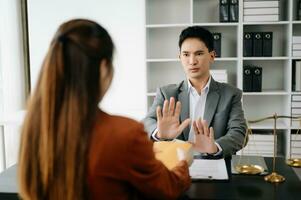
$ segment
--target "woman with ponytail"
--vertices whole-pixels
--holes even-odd
[[[61,200],[106,199],[175,199],[190,186],[187,162],[181,161],[177,167],[170,171],[159,161],[155,159],[151,144],[140,123],[123,117],[110,115],[100,110],[98,105],[109,87],[113,76],[113,69],[112,65],[114,45],[108,32],[98,24],[92,21],[83,19],[75,19],[61,25],[51,43],[47,54],[44,60],[37,85],[29,100],[25,119],[22,131],[18,169],[19,179],[20,197],[25,200]]]

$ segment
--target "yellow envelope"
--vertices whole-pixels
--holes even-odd
[[[154,148],[155,155],[156,159],[160,160],[168,169],[172,169],[173,168],[177,165],[180,160],[185,159],[188,163],[190,166],[193,160],[193,151],[192,146],[190,143],[178,140],[173,140],[175,141],[164,141],[154,142],[153,148]]]

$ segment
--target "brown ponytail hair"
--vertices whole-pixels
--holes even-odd
[[[95,22],[89,20],[79,19],[66,22],[60,26],[51,44],[48,52],[44,60],[37,85],[28,103],[27,112],[23,126],[21,138],[18,170],[19,180],[19,190],[21,198],[25,200],[29,199],[34,200],[43,199],[48,200],[59,199],[68,200],[87,199],[87,176],[86,171],[88,146],[91,132],[101,96],[100,73],[100,62],[103,60],[107,61],[109,70],[112,71],[113,43],[107,31]]]

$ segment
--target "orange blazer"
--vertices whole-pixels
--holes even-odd
[[[152,147],[152,143],[148,140],[146,131],[144,133],[143,125],[133,120],[124,117],[116,116],[112,116],[100,111],[98,114],[96,122],[91,136],[88,157],[88,182],[89,192],[91,199],[117,200],[136,199],[175,199],[190,186],[190,178],[187,178],[188,168],[186,165],[170,171],[159,161],[155,159]]]

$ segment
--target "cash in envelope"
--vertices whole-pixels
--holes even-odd
[[[175,140],[171,141],[164,141],[154,142],[154,146],[153,146],[155,154],[156,159],[160,160],[168,169],[172,169],[173,168],[177,165],[180,160],[186,160],[190,166],[193,160],[193,151],[192,146],[190,143],[179,140]]]

